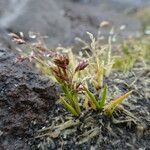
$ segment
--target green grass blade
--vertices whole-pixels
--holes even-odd
[[[108,89],[107,84],[104,88],[103,93],[102,91],[102,96],[100,101],[98,101],[99,105],[99,108],[102,109],[105,105],[105,104],[107,97]]]
[[[117,105],[121,104],[121,102],[127,98],[132,92],[133,91],[130,91],[128,92],[116,99],[112,101],[104,107],[104,110],[105,114],[109,115],[110,116],[111,116]]]
[[[75,104],[74,103],[73,98],[73,94],[71,94],[71,88],[70,90],[67,84],[62,84],[61,87],[64,93],[66,98],[70,101],[70,103],[72,106],[73,108]]]
[[[73,107],[68,103],[66,101],[64,98],[65,97],[60,97],[60,99],[62,103],[66,108],[68,110],[75,116],[78,116],[79,115]]]
[[[80,114],[81,112],[81,111],[78,100],[77,94],[74,93],[73,97],[74,107],[77,113]]]
[[[98,102],[95,97],[93,93],[92,93],[86,88],[84,88],[91,101],[95,104],[96,108],[99,109],[99,105]]]
[[[65,96],[68,100],[70,102],[70,106],[75,109],[78,114],[80,114],[81,110],[79,106],[77,94],[76,93],[72,91],[73,90],[69,88],[68,85],[64,84],[62,84],[62,89],[65,94]]]

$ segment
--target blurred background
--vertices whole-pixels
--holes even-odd
[[[102,22],[106,26],[103,28],[101,28],[101,35],[107,36],[112,31],[118,34],[121,38],[125,39],[129,37],[134,37],[138,38],[146,34],[146,35],[150,34],[150,0],[0,0],[0,37],[4,36],[3,32],[12,32],[16,33],[23,32],[26,39],[35,38],[35,34],[39,34],[43,37],[45,37],[45,40],[49,47],[54,47],[59,45],[57,44],[61,44],[65,46],[72,45],[74,42],[75,37],[86,38],[86,30],[96,35],[99,29]]]

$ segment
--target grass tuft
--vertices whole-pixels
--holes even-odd
[[[100,44],[100,39],[97,37],[96,39],[91,33],[87,32],[88,37],[90,38],[90,42],[88,43],[78,38],[78,41],[82,42],[83,46],[82,51],[86,56],[82,55],[78,56],[73,53],[71,48],[67,48],[59,47],[54,51],[48,50],[44,44],[37,44],[31,47],[32,52],[29,57],[29,59],[35,62],[36,66],[38,66],[44,74],[55,80],[60,86],[63,92],[60,95],[60,101],[64,106],[67,110],[75,116],[79,116],[84,108],[88,109],[89,107],[93,110],[97,111],[99,110],[105,113],[106,115],[111,116],[117,106],[123,102],[132,92],[131,91],[121,96],[113,101],[108,102],[108,100],[109,88],[104,81],[106,81],[105,78],[109,78],[110,74],[114,69],[121,70],[125,72],[133,67],[137,61],[142,61],[146,66],[149,61],[149,41],[146,37],[146,40],[143,39],[139,46],[138,41],[131,39],[123,43],[119,49],[115,49],[112,45],[112,39],[111,35],[108,39],[108,44]],[[88,53],[87,48],[89,51]]]

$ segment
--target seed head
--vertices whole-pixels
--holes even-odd
[[[60,81],[61,79],[61,81],[65,81],[68,82],[69,80],[68,76],[63,74],[60,69],[54,67],[52,68],[51,68],[54,75],[56,79]]]
[[[59,54],[58,53],[54,59],[54,61],[55,65],[56,65],[61,68],[66,69],[69,63],[69,59],[68,56]]]
[[[87,60],[82,60],[82,62],[81,60],[75,69],[75,73],[76,72],[80,71],[84,69],[88,66],[88,64]]]

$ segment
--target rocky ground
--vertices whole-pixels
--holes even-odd
[[[109,100],[116,96],[126,92],[131,89],[134,90],[133,94],[128,98],[118,110],[114,114],[112,118],[105,116],[100,112],[85,111],[79,118],[72,118],[69,113],[62,109],[60,105],[55,105],[54,110],[55,114],[50,112],[49,118],[42,128],[35,133],[35,139],[31,149],[49,150],[54,149],[62,149],[67,150],[69,149],[74,150],[78,149],[93,150],[108,150],[112,149],[119,150],[136,150],[149,150],[150,148],[150,142],[149,144],[150,136],[150,90],[147,88],[150,87],[150,70],[138,65],[130,72],[126,74],[115,72],[111,75],[109,79],[106,79],[105,83],[107,83],[109,87]]]
[[[104,82],[108,84],[109,90],[109,95],[108,99],[112,99],[130,90],[134,90],[131,96],[117,109],[112,118],[107,117],[101,112],[94,112],[90,110],[84,111],[82,115],[78,118],[75,118],[58,103],[58,96],[57,98],[58,88],[54,83],[42,76],[34,69],[32,64],[27,60],[23,60],[13,51],[5,49],[1,49],[0,52],[0,116],[0,149],[13,150],[29,150],[29,149],[33,150],[37,149],[41,150],[62,149],[90,149],[95,150],[116,149],[120,150],[137,149],[149,150],[150,148],[149,140],[150,130],[150,93],[149,89],[150,85],[150,70],[142,63],[137,63],[131,71],[127,73],[118,72],[114,71],[109,78],[106,78]]]
[[[105,80],[109,87],[109,98],[115,97],[124,93],[129,90],[134,90],[133,94],[124,102],[122,107],[119,107],[113,117],[109,118],[105,116],[100,112],[84,111],[82,115],[78,118],[74,118],[57,102],[58,98],[58,94],[57,86],[50,80],[40,74],[28,60],[22,60],[19,54],[15,51],[16,45],[12,43],[7,35],[7,32],[18,32],[22,31],[25,35],[25,39],[32,40],[28,38],[28,31],[40,32],[42,36],[47,35],[46,41],[49,47],[54,47],[60,43],[63,45],[70,45],[74,44],[74,37],[80,37],[86,40],[85,32],[88,31],[96,34],[99,28],[100,22],[105,20],[110,22],[110,26],[101,30],[101,34],[107,37],[111,28],[114,27],[115,31],[119,37],[124,39],[129,36],[141,37],[143,29],[143,24],[136,14],[149,5],[149,0],[136,0],[125,1],[117,0],[104,0],[100,1],[94,0],[42,0],[44,1],[36,0],[25,0],[19,5],[16,0],[10,2],[10,0],[2,0],[0,3],[0,149],[5,150],[30,150],[73,149],[81,149],[100,150],[110,149],[127,150],[131,149],[146,150],[150,149],[150,99],[149,91],[150,83],[150,70],[141,63],[138,63],[129,73],[125,74],[121,72],[113,72],[109,78]],[[121,26],[126,29],[121,30]],[[144,20],[144,24],[148,22]]]

